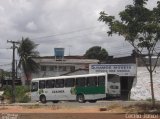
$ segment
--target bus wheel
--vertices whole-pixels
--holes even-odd
[[[77,94],[77,101],[80,103],[84,103],[85,101],[84,95],[83,94],[79,94],[78,96]]]
[[[54,100],[56,101],[51,101],[54,103],[58,103],[60,101]]]
[[[96,103],[97,100],[89,100],[90,103]]]
[[[41,95],[40,98],[40,100],[42,103],[46,103],[46,99],[45,95]]]

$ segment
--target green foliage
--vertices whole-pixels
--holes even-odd
[[[30,99],[29,95],[26,94],[29,92],[29,88],[25,86],[16,86],[15,90],[16,94],[15,93],[16,98],[16,102],[21,102],[25,103],[30,101]],[[7,99],[11,100],[12,96],[12,87],[11,86],[8,86],[4,87],[4,97]]]
[[[3,94],[6,99],[11,99],[12,95],[12,87],[10,86],[5,86],[7,87],[3,87],[4,93],[5,94]]]
[[[6,77],[10,77],[11,76],[11,72],[5,71],[4,71],[0,73],[0,77],[5,76]]]
[[[22,96],[21,98],[19,98],[18,102],[23,103],[27,103],[31,100],[29,96],[27,95]]]
[[[94,46],[90,48],[86,51],[86,52],[84,56],[89,59],[97,59],[101,61],[105,61],[106,60],[108,56],[108,52],[103,48],[102,48],[99,46]]]
[[[145,100],[151,102],[152,100],[153,99],[149,98]]]
[[[136,53],[141,55],[139,55],[146,67],[150,74],[151,87],[152,97],[152,103],[154,107],[155,105],[154,93],[153,84],[153,72],[155,69],[157,65],[157,62],[159,58],[160,56],[160,52],[156,50],[157,43],[160,41],[160,3],[158,0],[157,5],[157,6],[152,9],[147,8],[147,1],[149,0],[133,0],[133,5],[127,5],[125,9],[119,13],[120,19],[121,20],[117,20],[114,16],[110,16],[104,12],[100,12],[99,22],[100,21],[105,22],[109,27],[108,35],[110,36],[113,34],[118,34],[124,37],[126,41],[128,41],[133,47]],[[152,60],[152,56],[157,56],[156,61],[156,63],[153,64]],[[148,56],[148,61],[146,61],[144,57],[143,58],[144,52],[148,52],[144,55]]]
[[[142,48],[150,49],[152,50],[155,45],[160,38],[160,25],[159,27],[160,19],[160,3],[158,3],[157,7],[152,10],[149,9],[144,6],[145,5],[147,0],[134,0],[134,5],[127,5],[125,10],[119,13],[121,20],[116,20],[114,16],[110,16],[104,12],[100,12],[99,22],[100,21],[102,21],[106,23],[109,27],[108,35],[112,35],[113,33],[117,33],[120,35],[124,36],[125,39],[133,45],[134,45],[135,48],[136,44],[138,47],[136,48]]]

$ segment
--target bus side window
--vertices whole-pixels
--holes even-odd
[[[39,81],[39,89],[44,89],[45,87],[45,81],[43,80],[41,81]]]
[[[58,88],[63,88],[64,86],[64,79],[58,79],[57,78],[55,87]]]
[[[105,86],[105,76],[98,76],[98,85],[101,86]]]
[[[68,78],[70,79],[65,79],[65,87],[74,87],[75,79],[73,78]]]
[[[55,80],[46,80],[46,88],[54,88],[55,84]]]
[[[87,77],[87,86],[97,86],[97,77],[93,76],[95,77]]]
[[[76,86],[81,87],[85,87],[85,78],[84,77],[82,78],[76,78]]]
[[[38,91],[38,82],[32,82],[31,91],[31,92]]]

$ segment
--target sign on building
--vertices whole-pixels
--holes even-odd
[[[89,73],[98,73],[107,72],[109,74],[116,74],[120,76],[136,76],[137,74],[137,69],[136,64],[90,64],[89,69]]]

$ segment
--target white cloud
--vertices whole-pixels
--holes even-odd
[[[32,22],[27,23],[26,28],[29,30],[33,31],[37,30],[37,28],[36,24],[32,21]]]
[[[4,9],[1,5],[0,8],[0,12],[4,12]]]
[[[106,11],[108,14],[118,16],[119,11],[123,10],[127,4],[132,3],[132,0],[88,0],[28,0],[0,0],[0,40],[1,42],[0,47],[6,48],[12,45],[7,44],[7,40],[19,40],[23,37],[30,37],[35,43],[39,44],[38,49],[41,55],[53,55],[52,51],[54,47],[59,46],[63,46],[66,50],[66,54],[68,54],[69,45],[73,46],[70,49],[70,53],[76,55],[83,55],[88,48],[95,45],[99,45],[107,49],[111,55],[117,54],[117,53],[120,48],[122,52],[124,50],[122,54],[126,52],[130,52],[131,50],[122,37],[117,36],[109,37],[107,36],[106,31],[107,27],[103,23],[98,21],[99,13],[101,11]],[[6,56],[6,52],[1,51],[1,58],[5,57],[11,58],[10,53]],[[148,1],[153,6],[156,0],[152,0],[154,2]],[[42,36],[52,36],[50,37],[38,38]],[[53,36],[58,33],[60,35]]]

